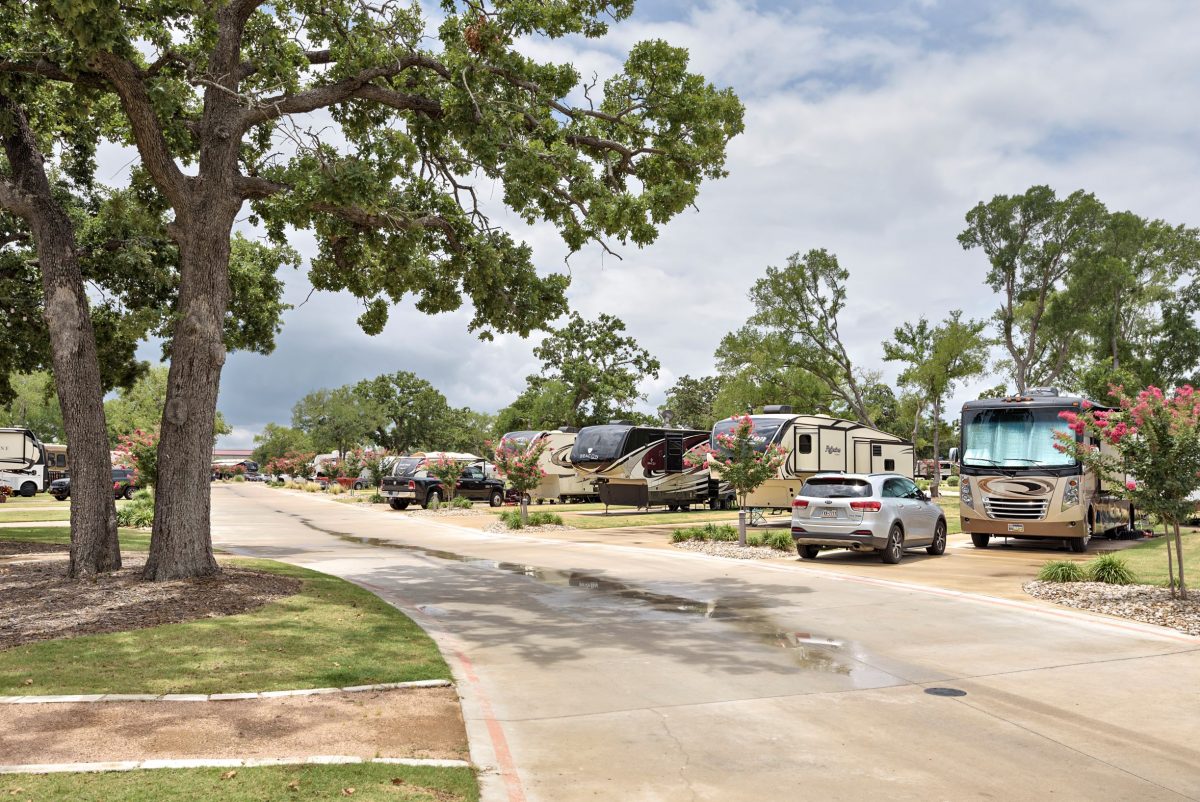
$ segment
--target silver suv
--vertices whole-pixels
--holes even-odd
[[[815,560],[822,548],[848,548],[856,551],[879,552],[884,563],[894,564],[900,562],[904,549],[922,546],[932,555],[942,555],[946,549],[947,525],[941,509],[909,478],[896,474],[815,474],[805,482],[792,504],[791,531],[800,557]]]

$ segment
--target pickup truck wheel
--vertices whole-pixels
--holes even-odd
[[[391,498],[388,503],[393,510],[405,510],[409,505],[410,501],[406,499]]]
[[[69,498],[65,495],[57,495],[53,497],[60,502],[65,501]]]
[[[808,560],[814,560],[818,557],[820,550],[820,546],[814,545],[807,545],[797,544],[797,551],[801,558]]]
[[[887,564],[899,564],[903,555],[903,532],[898,524],[893,524],[890,530],[887,542],[883,549],[881,556],[882,561]]]
[[[990,535],[986,533],[972,533],[971,536],[974,548],[985,549],[989,547],[990,539]]]
[[[489,497],[489,505],[494,508],[502,506],[504,502],[504,497],[502,492],[498,490],[493,490]]]
[[[131,486],[126,486],[122,494],[123,498],[127,500],[132,500],[134,495],[135,489]]]
[[[433,505],[441,503],[441,493],[437,490],[431,490],[427,495],[424,505],[425,509],[429,509]]]

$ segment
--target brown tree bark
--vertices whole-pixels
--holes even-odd
[[[103,404],[103,393],[96,342],[78,257],[74,228],[63,207],[53,198],[42,156],[21,106],[0,94],[0,113],[7,121],[2,141],[13,179],[0,188],[0,206],[24,219],[30,228],[37,250],[44,296],[44,316],[50,340],[54,376],[71,458],[71,538],[69,576],[77,577],[115,570],[121,567],[109,450]]]
[[[940,494],[940,475],[941,471],[940,464],[940,414],[941,398],[935,397],[931,401],[933,432],[932,436],[933,454],[933,474],[931,479],[930,492],[931,498],[938,498]]]
[[[1186,584],[1184,575],[1183,552],[1179,523],[1176,519],[1174,523],[1174,535],[1176,554],[1176,559],[1179,577],[1179,597],[1184,600],[1188,599]],[[1168,549],[1172,546],[1169,542],[1167,545]]]

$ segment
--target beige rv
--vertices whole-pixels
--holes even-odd
[[[1101,477],[1055,447],[1055,432],[1069,432],[1067,425],[1059,416],[1062,411],[1080,412],[1083,398],[1060,396],[1055,389],[1031,390],[1024,395],[966,402],[962,411],[962,448],[960,458],[960,508],[962,531],[970,534],[976,548],[987,548],[992,537],[1064,539],[1073,552],[1084,552],[1092,535],[1112,535],[1133,527],[1134,512],[1127,502],[1108,492]]]
[[[756,439],[764,450],[771,444],[779,444],[788,454],[774,477],[747,496],[747,506],[754,509],[791,511],[792,502],[806,479],[819,472],[874,473],[889,472],[912,478],[914,471],[914,451],[912,443],[894,435],[856,422],[818,414],[793,414],[790,406],[765,406],[763,414],[751,415]],[[729,418],[716,422],[709,445],[719,453],[718,435],[730,433],[737,425],[737,418]],[[713,477],[719,477],[719,463],[712,461]]]
[[[518,431],[506,433],[501,439],[501,444],[515,444],[526,452],[542,443],[547,444],[537,461],[544,474],[539,487],[529,492],[530,500],[540,504],[547,501],[551,503],[592,501],[597,498],[593,481],[579,476],[570,462],[570,455],[578,433],[578,429],[565,427],[551,431]]]

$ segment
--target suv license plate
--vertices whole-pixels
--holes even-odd
[[[1010,532],[1024,532],[1024,524],[1015,524],[1009,523],[1007,529]]]
[[[827,518],[836,518],[838,515],[838,511],[835,509],[824,509],[820,511],[820,517]]]

